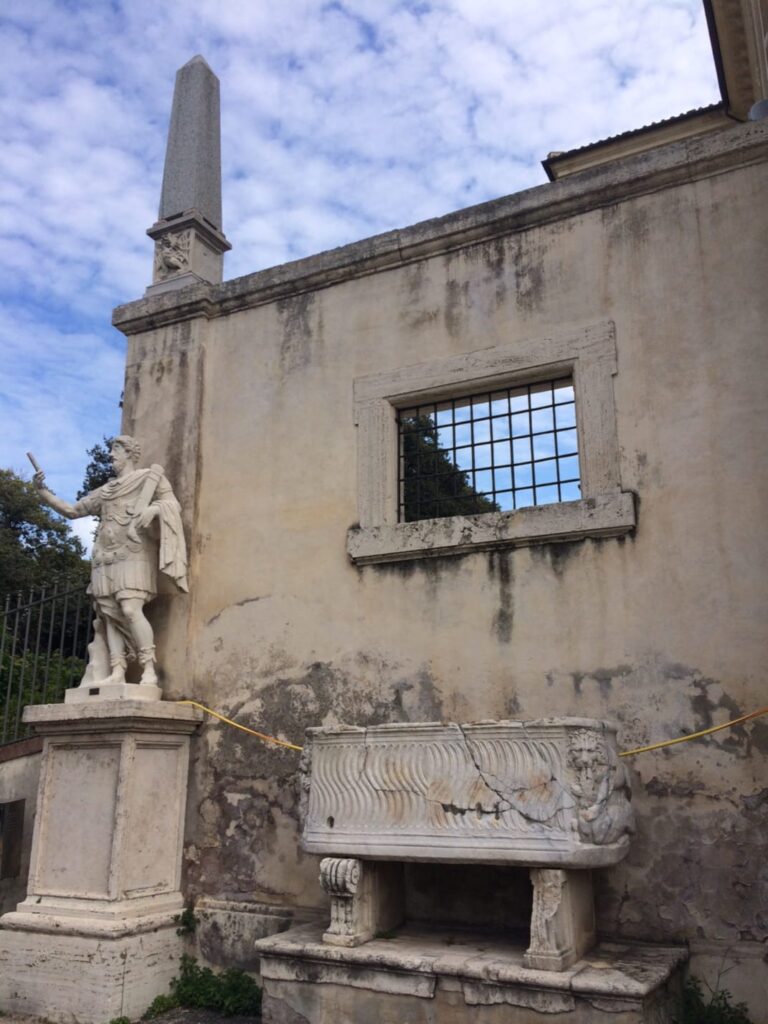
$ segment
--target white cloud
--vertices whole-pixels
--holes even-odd
[[[0,265],[2,379],[0,383],[0,464],[19,467],[28,446],[44,461],[52,484],[71,496],[82,478],[86,447],[118,428],[124,345],[109,325],[111,306],[141,296],[151,274],[151,244],[143,232],[155,220],[175,69],[200,51],[221,77],[225,231],[235,247],[227,262],[227,276],[240,275],[543,182],[539,161],[551,150],[571,148],[717,99],[703,9],[698,0],[575,0],[568,4],[532,4],[524,0],[290,0],[278,5],[246,0],[178,0],[173,4],[128,0],[6,0],[1,31],[0,107],[4,144],[0,151]]]
[[[30,315],[21,308],[8,307],[0,312],[0,348],[3,353],[4,372],[0,380],[0,465],[11,467],[29,477],[32,471],[24,455],[30,449],[46,471],[50,486],[68,500],[72,500],[82,483],[87,460],[86,450],[105,435],[119,431],[119,400],[123,377],[124,346],[115,331],[115,343],[94,334],[63,331],[51,322],[45,324],[40,315]]]

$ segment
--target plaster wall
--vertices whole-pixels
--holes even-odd
[[[759,470],[768,444],[764,391],[766,372],[766,165],[764,161],[728,167],[610,201],[535,226],[511,229],[406,263],[228,312],[225,300],[212,315],[145,329],[130,338],[124,426],[144,441],[147,461],[162,461],[184,507],[191,540],[190,598],[156,601],[155,620],[165,624],[166,689],[171,697],[191,696],[246,724],[300,744],[307,725],[570,715],[609,718],[618,724],[621,750],[707,727],[762,705],[768,596],[765,474]],[[614,385],[622,489],[636,493],[637,531],[627,536],[356,567],[345,554],[346,531],[358,518],[353,382],[356,377],[494,346],[514,346],[561,328],[607,321],[615,323],[618,364]],[[638,830],[626,862],[597,874],[598,927],[604,936],[690,944],[750,961],[744,979],[762,970],[768,927],[761,891],[762,841],[768,815],[768,724],[759,720],[703,740],[630,760]],[[296,755],[214,724],[195,742],[186,852],[187,885],[193,894],[306,908],[322,906],[317,859],[298,850]]]

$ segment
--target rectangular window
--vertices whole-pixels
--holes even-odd
[[[504,388],[398,410],[399,460],[399,522],[492,512],[509,512],[526,507],[578,500],[581,496],[574,388],[571,376],[554,380]]]
[[[356,378],[354,386],[355,422],[358,428],[358,522],[348,530],[346,549],[357,565],[595,537],[623,536],[635,527],[634,495],[622,489],[613,384],[618,371],[614,327],[610,321],[592,325],[568,327],[547,335],[392,369]]]

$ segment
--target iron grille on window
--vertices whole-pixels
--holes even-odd
[[[515,387],[398,410],[400,447],[399,520],[405,522],[431,518],[499,511],[507,512],[530,506],[575,500],[581,497],[573,379],[567,378]]]

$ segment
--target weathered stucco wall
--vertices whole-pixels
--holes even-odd
[[[263,731],[300,742],[306,725],[585,714],[615,720],[624,749],[722,722],[762,704],[767,607],[764,453],[768,447],[764,399],[768,297],[765,280],[767,226],[765,146],[762,162],[722,161],[689,181],[667,184],[662,174],[641,193],[592,203],[531,228],[512,226],[499,236],[416,260],[228,313],[225,284],[219,308],[177,325],[145,326],[130,342],[124,427],[144,440],[148,459],[162,461],[183,503],[191,537],[191,597],[158,603],[156,618],[167,623],[165,659],[170,696],[192,696]],[[615,322],[618,368],[614,381],[622,489],[636,493],[637,531],[628,537],[507,549],[357,568],[345,556],[346,530],[357,521],[356,429],[353,420],[353,380],[361,375],[543,336],[553,330],[607,320]],[[768,807],[768,725],[760,720],[700,742],[639,756],[630,762],[639,828],[626,863],[599,875],[598,917],[602,933],[658,941],[684,941],[753,958],[745,976],[755,977],[768,931],[760,885]],[[302,855],[297,842],[296,756],[215,724],[206,727],[197,745],[188,820],[187,872],[190,893],[302,907],[320,904],[316,858]],[[539,189],[541,205],[596,178]]]

